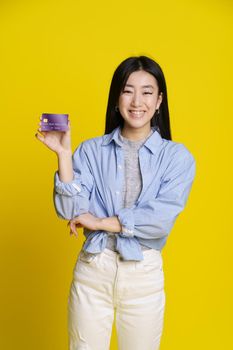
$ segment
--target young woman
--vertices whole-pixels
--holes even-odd
[[[77,148],[72,156],[70,136],[70,123],[68,132],[40,132],[36,137],[58,155],[58,169],[54,177],[54,203],[58,216],[69,221],[71,234],[77,235],[76,227],[84,227],[85,242],[75,264],[68,302],[69,350],[107,350],[109,347],[115,310],[118,345],[119,350],[154,350],[159,349],[163,326],[165,302],[163,264],[161,252],[178,215],[185,207],[195,175],[195,158],[183,144],[171,140],[166,84],[161,67],[151,58],[144,56],[126,58],[116,69],[113,76],[110,89],[106,117],[105,135],[83,141]]]

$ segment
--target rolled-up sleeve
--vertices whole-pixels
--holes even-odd
[[[196,164],[195,159],[191,153],[187,150],[173,157],[162,177],[160,188],[156,197],[133,206],[132,208],[121,208],[117,215],[122,227],[121,235],[129,237],[135,236],[145,239],[153,239],[165,237],[169,234],[175,222],[178,215],[184,208],[188,199],[189,194],[191,190],[196,171]]]
[[[89,208],[89,201],[91,192],[93,188],[94,180],[88,160],[88,156],[85,150],[84,143],[81,143],[74,153],[72,157],[73,171],[73,177],[72,181],[68,182],[63,182],[60,180],[58,171],[55,172],[54,177],[54,184],[53,197],[55,209],[58,216],[63,219],[71,219],[84,213],[88,212]]]

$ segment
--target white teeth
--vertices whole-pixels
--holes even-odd
[[[129,111],[132,116],[141,117],[144,113],[144,111],[133,111],[131,110]]]
[[[136,111],[130,110],[130,112],[135,113],[143,113],[145,111]]]

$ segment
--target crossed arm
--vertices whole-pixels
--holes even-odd
[[[69,226],[70,224],[70,233],[73,234],[77,235],[76,227],[85,227],[89,229],[94,231],[99,230],[108,231],[116,233],[120,233],[122,229],[121,230],[121,225],[119,220],[117,216],[101,218],[99,218],[95,216],[90,213],[84,213],[77,217],[70,220],[68,224]]]
[[[184,209],[187,200],[191,189],[195,174],[196,167],[194,158],[190,153],[183,149],[177,156],[172,158],[163,176],[159,192],[157,196],[141,203],[137,207],[127,208],[121,208],[116,214],[116,216],[101,218],[96,217],[89,212],[89,197],[93,184],[93,177],[88,167],[88,163],[81,145],[75,153],[73,168],[74,171],[72,180],[65,184],[59,180],[58,174],[56,174],[55,208],[62,218],[70,220],[71,230],[75,234],[76,226],[83,227],[93,230],[100,230],[114,232],[126,237],[138,236],[144,239],[152,239],[161,238],[167,236],[171,230],[179,213]],[[75,164],[79,164],[80,168],[75,168]]]
[[[81,213],[80,215],[75,217],[69,221],[68,225],[70,225],[71,235],[72,233],[76,234],[76,227],[84,227],[91,230],[101,230],[113,232],[117,233],[121,232],[121,225],[119,220],[117,216],[101,218],[95,216],[88,212],[84,208],[88,201],[89,191],[93,184],[93,178],[89,175],[88,180],[86,186],[83,186],[83,182],[81,180],[81,175],[83,174],[78,174],[79,170],[75,169],[73,170],[78,170],[78,172],[73,171],[72,158],[72,154],[68,152],[63,152],[58,155],[58,164],[59,176],[58,173],[55,175],[56,183],[74,183],[75,179],[77,184],[76,191],[80,189],[83,195],[81,193],[80,197],[83,201],[83,208],[79,208],[78,212]],[[76,150],[75,156],[77,157],[78,164],[82,164],[85,172],[90,174],[87,168],[87,163],[85,158],[85,154],[83,148],[83,144]],[[58,197],[55,191],[55,202],[58,201]],[[62,206],[65,207],[66,205]]]

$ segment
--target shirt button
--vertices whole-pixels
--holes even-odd
[[[117,168],[122,169],[122,166],[120,165],[117,166],[119,167]]]
[[[118,191],[115,192],[117,195],[121,193]]]

